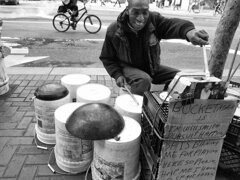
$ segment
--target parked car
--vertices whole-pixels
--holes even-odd
[[[19,0],[0,0],[0,4],[11,4],[18,5],[19,4]]]

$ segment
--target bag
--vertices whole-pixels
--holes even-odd
[[[66,13],[67,12],[67,8],[63,5],[61,5],[58,7],[58,11],[56,12],[61,13]]]

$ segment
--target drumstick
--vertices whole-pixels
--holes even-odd
[[[210,74],[208,66],[207,57],[206,49],[205,45],[202,46],[203,51],[204,63],[206,76],[207,80],[210,76]]]
[[[131,93],[126,84],[125,83],[124,87],[132,98],[137,105],[139,105],[139,104],[137,100],[132,93]]]
[[[226,82],[230,81],[231,78],[229,77],[234,76],[232,75],[234,74],[230,75],[233,67],[234,61],[235,63],[236,56],[239,46],[240,42],[240,38],[239,37],[238,43],[236,47],[234,55],[230,66],[227,78]]]
[[[231,80],[237,70],[240,66],[240,62],[234,70],[229,79],[229,82]]]

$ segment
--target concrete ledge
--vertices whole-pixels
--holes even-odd
[[[107,71],[103,68],[76,68],[68,67],[64,67],[62,68],[53,68],[53,69],[50,74],[51,75],[61,75],[77,73],[91,75],[108,75]]]

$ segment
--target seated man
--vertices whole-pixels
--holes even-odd
[[[149,91],[151,87],[151,83],[156,84],[165,84],[165,91],[169,84],[179,70],[170,67],[164,66],[160,64],[160,39],[172,39],[174,38],[185,39],[196,45],[204,45],[208,44],[208,34],[203,30],[196,30],[193,23],[186,20],[174,18],[166,18],[157,12],[153,12],[149,11],[149,0],[128,0],[128,5],[124,11],[119,15],[117,21],[113,22],[108,28],[100,57],[99,57],[110,76],[116,80],[116,84],[120,87],[124,87],[125,84],[130,85],[132,93],[142,95],[145,91]]]

